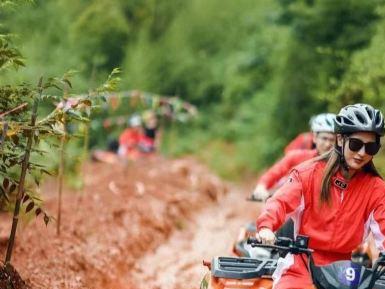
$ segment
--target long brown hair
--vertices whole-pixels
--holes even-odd
[[[326,161],[327,163],[323,173],[321,184],[320,205],[326,204],[330,205],[331,197],[330,190],[332,177],[341,169],[345,169],[343,164],[344,160],[343,153],[340,147],[336,145],[334,149],[327,153],[315,159],[315,161]],[[381,176],[375,167],[372,160],[363,166],[362,170],[372,175],[381,177]],[[380,141],[378,136],[375,141]]]

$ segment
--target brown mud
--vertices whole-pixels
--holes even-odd
[[[116,164],[88,163],[84,170],[84,189],[80,192],[66,191],[64,195],[61,234],[57,236],[55,221],[46,227],[42,219],[33,220],[22,224],[19,229],[12,263],[30,288],[64,289],[81,288],[99,289],[190,288],[199,288],[199,283],[205,271],[201,261],[219,254],[230,254],[231,243],[235,240],[239,227],[256,216],[258,205],[244,202],[248,189],[241,190],[223,182],[206,168],[193,159],[169,160],[159,157],[151,159],[128,164]],[[45,208],[51,215],[56,216],[57,199],[55,182],[48,182],[42,189],[45,201]],[[0,218],[0,252],[4,255],[6,247],[6,235],[10,226],[11,217],[2,214]]]

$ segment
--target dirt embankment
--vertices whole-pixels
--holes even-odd
[[[83,193],[67,191],[63,201],[62,229],[60,237],[56,235],[56,224],[52,223],[46,228],[42,220],[34,221],[27,225],[21,226],[17,236],[16,249],[14,253],[13,264],[31,287],[36,289],[87,288],[97,289],[101,288],[116,289],[136,288],[132,274],[141,257],[152,251],[167,240],[174,231],[183,229],[191,220],[194,213],[205,207],[215,204],[226,192],[226,185],[204,167],[191,159],[177,160],[173,161],[158,158],[127,165],[114,165],[91,163],[85,168],[85,187]],[[56,207],[55,185],[45,188],[46,209],[55,217]],[[3,228],[9,227],[9,221],[4,215],[1,223]],[[4,254],[6,244],[2,243],[0,251]]]

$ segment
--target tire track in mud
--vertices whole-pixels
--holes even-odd
[[[231,250],[232,244],[236,239],[240,227],[249,221],[255,219],[260,209],[261,204],[245,202],[246,192],[239,189],[233,188],[230,192],[215,204],[195,214],[192,220],[184,224],[183,229],[179,230],[172,234],[168,241],[157,248],[154,252],[150,252],[137,262],[135,269],[131,276],[133,283],[137,285],[136,289],[195,289],[199,288],[200,282],[204,275],[208,269],[202,265],[202,260],[211,260],[213,256],[222,255],[231,255]]]

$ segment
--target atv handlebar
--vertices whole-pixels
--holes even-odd
[[[271,245],[263,244],[255,238],[248,238],[247,240],[247,244],[251,245],[253,247],[258,247],[276,249],[276,250],[288,252],[294,254],[300,254],[304,253],[308,255],[312,253],[313,251],[314,250],[308,248],[308,237],[298,235],[295,241],[289,238],[281,237],[277,238],[277,239],[274,245]]]
[[[357,282],[357,285],[353,288],[369,289],[378,288],[383,288],[384,282],[378,283],[377,282],[385,273],[385,253],[381,252],[379,257],[372,269],[362,267],[365,273],[366,274],[358,274],[357,277],[351,276],[347,273],[341,275],[341,272],[345,272],[347,269],[354,270],[351,261],[341,261],[332,263],[328,265],[319,266],[315,265],[312,255],[313,250],[308,248],[308,243],[309,237],[298,235],[294,241],[293,239],[278,237],[274,245],[269,245],[263,244],[255,238],[248,238],[247,243],[253,247],[258,247],[269,248],[294,254],[306,254],[310,260],[307,265],[312,278],[315,288],[321,289],[332,288],[340,288],[340,287],[331,287],[331,283],[334,286],[337,284],[347,284],[337,282],[343,282],[339,279],[345,278],[348,284],[354,284],[350,282]],[[349,288],[345,286],[343,288]],[[377,286],[382,285],[381,287]]]
[[[264,199],[258,198],[257,198],[253,195],[252,195],[248,197],[247,196],[246,201],[254,202],[258,202],[263,203],[266,201]]]

